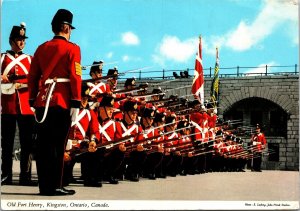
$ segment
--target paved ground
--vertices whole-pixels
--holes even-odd
[[[18,176],[19,162],[14,162],[14,185],[1,187],[1,199],[4,200],[174,200],[209,201],[299,201],[299,171],[274,171],[252,172],[248,170],[245,172],[227,172],[209,173],[197,175],[170,177],[163,179],[152,180],[144,179],[137,183],[126,181],[122,181],[117,185],[105,184],[100,188],[95,188],[85,187],[81,184],[71,184],[70,188],[76,190],[76,194],[72,196],[59,196],[47,197],[38,195],[38,187],[33,187],[17,186]],[[74,170],[75,176],[79,176],[79,165],[76,165]],[[36,179],[36,172],[34,167],[33,172],[33,178]]]

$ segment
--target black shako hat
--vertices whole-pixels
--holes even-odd
[[[154,122],[165,122],[165,114],[164,113],[156,112],[154,120]]]
[[[256,124],[256,129],[261,129],[261,126],[258,124]]]
[[[124,87],[132,85],[130,86],[136,86],[135,81],[137,80],[134,78],[130,78],[126,79],[126,80],[124,84]]]
[[[174,115],[169,115],[171,116],[166,116],[165,120],[165,124],[169,124],[174,123],[175,125],[176,121],[176,116]]]
[[[142,117],[147,118],[149,118],[154,119],[155,117],[155,110],[152,108],[145,108],[142,114]]]
[[[137,111],[138,109],[138,107],[137,102],[129,100],[127,101],[125,101],[123,105],[123,111],[126,112],[133,111]]]
[[[155,88],[152,90],[152,94],[159,94],[163,93],[163,92],[160,87],[159,88]]]
[[[107,76],[117,76],[118,74],[118,70],[116,69],[109,69],[107,73]]]
[[[75,29],[74,25],[73,27],[72,24],[73,15],[69,10],[63,9],[59,9],[54,16],[52,20],[51,25],[67,24],[72,28],[70,29]]]
[[[96,71],[101,72],[100,68],[99,68],[101,63],[102,65],[103,63],[103,62],[101,59],[98,63],[98,61],[94,61],[90,69],[90,73],[94,72],[98,72]]]
[[[180,120],[177,125],[177,129],[185,128],[188,127],[188,122],[185,118],[185,120]]]
[[[101,100],[100,105],[99,103],[99,107],[114,107],[114,97],[110,95],[105,95]]]
[[[22,22],[20,25],[21,26],[13,26],[10,34],[9,39],[12,40],[16,38],[20,38],[25,39],[29,38],[25,35],[26,32],[25,23]]]
[[[206,107],[208,108],[206,109],[211,109],[215,107],[213,105],[210,101],[210,103],[208,103]]]
[[[223,134],[221,130],[218,130],[215,135],[217,139],[218,136],[219,137],[223,137]]]

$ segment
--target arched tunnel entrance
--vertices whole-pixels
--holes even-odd
[[[232,122],[232,128],[238,129],[237,131],[237,135],[241,135],[245,138],[250,140],[251,134],[255,132],[255,125],[258,124],[262,125],[263,132],[267,137],[267,147],[269,152],[268,156],[263,159],[262,167],[265,169],[279,169],[280,151],[285,151],[285,148],[280,149],[280,145],[287,137],[287,129],[288,115],[286,111],[282,109],[279,105],[269,100],[262,98],[255,97],[251,97],[239,101],[233,104],[228,110],[224,111],[223,116],[224,120],[237,120]],[[249,162],[248,167],[251,166]]]
[[[228,110],[224,111],[223,116],[224,120],[242,120],[237,122],[237,126],[241,126],[249,132],[251,128],[254,128],[256,124],[260,124],[263,128],[263,132],[264,132],[266,136],[274,136],[287,137],[287,124],[288,116],[287,112],[283,110],[280,106],[269,100],[262,98],[254,97],[250,97],[252,98],[247,98],[237,102],[231,106]]]

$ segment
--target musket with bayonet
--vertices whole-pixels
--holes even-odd
[[[27,75],[20,75],[10,74],[12,75],[7,75],[8,80],[11,82],[13,82],[13,81],[27,78]]]
[[[174,101],[179,97],[176,95],[172,95],[174,96],[171,96],[168,98],[163,99],[159,100],[150,100],[144,102],[148,103],[159,103],[169,101]]]
[[[124,76],[127,73],[132,72],[138,70],[148,69],[152,67],[142,67],[144,68],[139,68],[131,70],[127,70],[127,71],[121,73],[113,74],[105,76],[99,77],[94,79],[90,79],[82,80],[83,83],[92,82],[94,82],[99,81],[103,79],[116,78],[120,76]],[[98,64],[94,65],[96,66],[100,65]]]
[[[117,74],[113,74],[105,76],[100,77],[93,79],[88,79],[82,80],[82,83],[94,82],[101,81],[103,79],[116,78],[122,75],[125,75],[121,73]]]
[[[96,64],[88,65],[81,66],[81,68],[82,70],[86,70],[87,68],[95,66],[99,66],[99,63]],[[108,65],[115,64],[119,62],[117,61],[113,62],[105,63],[103,62],[104,67],[106,65]]]
[[[96,98],[101,97],[107,95],[120,94],[129,93],[133,91],[135,91],[146,90],[148,86],[148,83],[142,83],[144,84],[140,84],[138,87],[130,89],[115,90],[110,93],[105,92],[103,93],[98,93],[95,95],[96,97],[90,99],[98,99]],[[129,95],[128,96],[121,97],[117,97],[116,96],[115,101],[119,101],[127,98]],[[129,96],[133,97],[133,95],[131,95]]]
[[[140,91],[147,89],[149,85],[147,84],[149,83],[143,83],[141,84],[137,87],[136,87],[129,89],[124,89],[114,90],[113,92],[114,94],[127,93],[134,91],[138,91],[142,90]]]
[[[107,148],[112,148],[112,147],[131,140],[136,136],[132,135],[129,135],[124,137],[117,139],[119,140],[106,142],[105,143],[101,143],[96,145],[96,149]],[[88,152],[90,152],[88,148],[86,147],[88,147],[88,143],[78,151],[80,151],[80,152],[75,154],[75,156],[78,156]],[[81,143],[83,143],[82,141]]]
[[[2,77],[1,80],[1,87],[2,93],[8,94],[12,94],[15,93],[15,89],[23,88],[27,88],[28,87],[27,84],[19,83],[15,83],[16,80],[23,79],[27,78],[27,75],[20,75],[10,74],[12,75],[7,75],[9,82],[5,83],[2,82]]]
[[[152,142],[152,140],[155,140],[163,136],[174,133],[174,132],[181,131],[183,129],[189,128],[190,127],[185,127],[183,128],[182,128],[171,131],[155,136],[143,139],[144,140],[133,142],[129,142],[124,145],[129,148],[128,152],[129,151],[135,150],[138,145],[148,146],[153,144],[154,145],[164,144],[170,142],[175,141],[181,139],[181,137],[177,137],[173,139],[164,139],[160,141],[156,141]],[[173,124],[175,123],[171,123],[169,124]]]

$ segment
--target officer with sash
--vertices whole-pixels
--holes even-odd
[[[32,136],[33,132],[34,118],[33,113],[30,108],[28,100],[29,99],[28,92],[27,76],[30,70],[30,66],[32,57],[22,52],[25,46],[25,39],[27,39],[26,32],[25,23],[21,23],[21,26],[13,26],[10,34],[9,41],[11,49],[1,55],[1,108],[2,106],[1,115],[1,133],[2,163],[1,167],[2,175],[1,185],[12,184],[12,156],[15,136],[16,126],[18,124],[21,149],[20,166],[20,172],[19,185],[38,185],[31,180],[31,166],[32,154],[31,156],[33,141]]]

